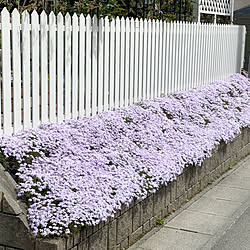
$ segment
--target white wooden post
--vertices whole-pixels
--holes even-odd
[[[102,17],[100,20],[99,18],[99,30],[98,49],[99,50],[98,57],[98,112],[102,112],[104,107],[103,100],[104,81],[104,66],[103,62],[104,52],[104,21]],[[119,94],[118,96],[118,102],[119,100]],[[119,105],[120,104],[117,104],[117,108]],[[117,65],[119,66],[119,62]]]
[[[134,69],[135,65],[134,63],[135,49],[134,51],[135,43],[135,23],[133,17],[130,22],[131,22],[131,28],[130,45],[130,63],[129,61],[130,66],[130,70],[129,85],[130,83],[129,90],[129,104],[132,104],[134,100],[134,91],[133,93],[134,85]]]
[[[40,29],[41,49],[41,117],[42,123],[47,123],[48,121],[48,81],[49,77],[48,70],[48,29],[47,14],[43,11],[40,16],[40,23],[41,21]],[[58,37],[58,42],[62,42],[61,41]],[[58,65],[60,62],[60,60],[58,60]],[[58,53],[58,56],[62,55]],[[61,74],[57,74],[60,75],[61,77]]]
[[[120,55],[120,107],[124,106],[124,87],[125,65],[125,21],[124,17],[122,17],[120,23],[120,28],[121,26],[120,33],[121,33],[120,40],[120,50],[121,48]]]
[[[140,19],[139,24],[139,55],[139,59],[138,64],[139,62],[138,77],[138,99],[139,101],[142,100],[142,93],[143,75],[143,19]]]
[[[148,20],[147,35],[147,40],[148,44],[147,49],[147,72],[146,70],[147,76],[146,82],[147,84],[146,89],[147,93],[146,94],[146,98],[148,99],[150,98],[151,84],[151,71],[152,63],[151,58],[152,40],[152,25],[151,20]]]
[[[64,31],[63,16],[60,12],[57,17],[57,120],[58,122],[62,122],[64,118],[64,98],[63,100],[64,94],[64,45]]]
[[[11,134],[13,132],[12,127],[12,122],[11,115],[12,117],[11,104],[11,66],[10,45],[10,28],[11,30],[10,21],[10,17],[9,13],[6,8],[4,8],[1,13],[2,31],[2,74],[3,96],[3,133],[7,134]]]
[[[86,26],[85,22],[85,18],[82,13],[80,16],[79,31],[79,117],[82,118],[85,114],[85,73],[86,75],[85,66],[86,66],[85,61],[85,30]]]
[[[86,92],[85,98],[86,102],[86,114],[88,117],[91,113],[91,74],[92,66],[91,68],[92,63],[91,50],[91,18],[89,14],[86,18],[86,88],[85,86]]]
[[[115,21],[115,38],[116,42],[115,55],[115,108],[118,108],[120,103],[120,20],[118,16]]]
[[[72,20],[72,116],[73,118],[77,118],[79,114],[78,103],[78,86],[79,82],[78,75],[78,66],[79,68],[78,61],[78,56],[79,51],[78,48],[79,33],[78,16],[75,14],[74,13]],[[96,101],[96,98],[93,98],[93,103],[95,99]],[[95,104],[95,109],[96,107],[96,102]]]
[[[33,11],[31,17],[31,23],[32,43],[32,121],[33,127],[37,127],[40,123],[40,109],[39,104],[40,106],[39,99],[40,101],[39,90],[40,80],[39,73],[40,71],[39,66],[40,68],[39,61],[39,22],[38,15],[36,11]]]
[[[22,68],[23,90],[23,125],[24,129],[31,127],[31,101],[30,76],[31,69],[30,60],[30,29],[31,31],[30,22],[30,16],[28,12],[24,11],[22,14]],[[46,115],[42,115],[42,121],[47,122],[46,118],[45,120]],[[44,110],[42,108],[42,114],[44,114]],[[44,61],[42,59],[41,63],[43,64]],[[44,58],[43,56],[41,59]],[[43,101],[42,104],[44,105]],[[43,67],[42,70],[44,69]]]
[[[92,94],[91,98],[92,102],[92,115],[95,115],[97,112],[97,76],[98,56],[97,49],[98,43],[97,39],[98,29],[98,20],[96,15],[95,15],[92,20],[92,60]],[[77,54],[77,51],[76,52]]]
[[[13,46],[12,50],[13,66],[13,111],[14,129],[14,133],[15,133],[22,129],[21,118],[21,61],[20,34],[20,16],[16,8],[12,13],[12,36]]]
[[[134,65],[135,65],[134,70],[134,89],[133,87],[134,95],[134,102],[137,102],[138,100],[138,87],[139,89],[138,81],[140,80],[138,80],[139,58],[139,32],[140,28],[139,24],[139,20],[137,17],[135,20],[135,58],[134,56],[135,60]]]
[[[50,122],[55,122],[56,120],[56,19],[55,15],[52,11],[49,16],[49,118]]]
[[[114,106],[114,96],[115,84],[114,86],[115,80],[115,21],[116,20],[112,19],[110,25],[110,64],[109,73],[110,71],[109,79],[110,83],[109,104],[109,109],[112,109]]]
[[[128,106],[129,96],[129,79],[130,71],[129,73],[130,67],[130,21],[128,17],[127,17],[125,21],[125,27],[126,31],[125,36],[125,59],[125,77],[124,94],[124,106]]]
[[[110,28],[109,25],[109,21],[108,17],[105,17],[104,22],[105,27],[104,28],[104,44],[105,48],[104,49],[104,111],[107,111],[109,107],[109,52],[110,54],[109,47],[109,32]]]
[[[71,57],[71,17],[68,12],[65,17],[65,105],[65,119],[67,119],[71,118],[71,104],[72,100],[71,95],[71,66],[72,64]]]

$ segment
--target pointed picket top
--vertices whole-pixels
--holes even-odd
[[[78,16],[76,14],[75,12],[72,18],[72,25],[74,26],[78,26]]]
[[[47,15],[45,11],[43,10],[40,15],[40,17],[44,17],[43,18],[47,17]]]
[[[34,9],[31,15],[31,18],[35,20],[36,18],[37,20],[39,16],[38,15],[37,11],[35,10]]]
[[[25,10],[22,14],[22,23],[30,23],[30,16],[27,10]]]
[[[91,17],[89,13],[86,18],[86,19],[88,22],[91,21]]]
[[[100,18],[99,19],[99,26],[103,26],[104,24],[104,18],[102,17]]]
[[[1,15],[9,15],[9,12],[5,6],[1,12]]]
[[[15,8],[12,12],[12,14],[11,12],[12,17],[19,17],[20,19],[20,15],[17,9]]]
[[[109,27],[109,18],[106,16],[104,19],[105,30],[106,29],[110,28]]]
[[[59,14],[57,16],[57,23],[61,25],[63,25],[63,16],[61,12],[59,12]]]
[[[49,23],[51,24],[55,24],[56,18],[56,17],[54,13],[55,12],[51,12],[49,15]]]
[[[10,14],[6,7],[2,10],[1,15],[1,20],[7,22],[5,21],[9,22],[10,20]]]
[[[19,30],[20,28],[20,15],[17,9],[14,9],[11,14],[12,21],[12,25],[16,27],[12,27],[15,28],[19,26]]]
[[[47,24],[47,20],[48,22],[47,17],[47,15],[45,11],[41,11],[43,12],[40,14],[41,25],[44,26],[46,26]],[[42,27],[44,28],[46,27]]]
[[[115,20],[117,21],[115,22],[119,22],[120,20],[119,16],[117,16]]]
[[[115,25],[115,20],[116,19],[112,18],[111,23],[110,23],[112,27],[113,29]]]
[[[76,23],[74,24],[78,23],[78,17],[76,13],[74,13],[72,17],[72,23]]]
[[[70,25],[71,23],[71,17],[69,13],[67,12],[65,16],[65,25]]]
[[[85,16],[82,14],[80,14],[80,22],[84,22],[85,20]]]
[[[95,23],[98,21],[97,15],[94,15],[92,19],[94,24]]]
[[[123,17],[122,15],[121,22],[124,22],[125,20],[124,15]]]

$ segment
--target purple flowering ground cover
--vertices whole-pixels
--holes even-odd
[[[32,129],[21,132],[14,136],[2,136],[0,141],[1,155],[1,162],[13,173],[18,177],[19,188],[18,196],[25,198],[28,205],[28,220],[33,233],[38,236],[55,236],[67,234],[84,226],[97,224],[105,220],[124,204],[129,204],[134,198],[143,199],[151,192],[155,192],[159,186],[175,179],[177,175],[182,173],[183,168],[191,164],[200,165],[205,158],[210,156],[213,148],[222,141],[229,142],[239,132],[242,127],[250,126],[250,84],[247,78],[237,74],[226,81],[218,81],[212,84],[188,91],[184,91],[150,101],[145,101],[114,111],[104,112],[98,115],[82,119],[72,119],[59,124],[46,124],[37,129]]]

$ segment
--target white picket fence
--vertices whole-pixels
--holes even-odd
[[[35,11],[30,15],[25,11],[21,17],[16,9],[10,14],[5,8],[1,13],[2,76],[1,98],[2,97],[0,129],[2,133],[11,134],[26,128],[37,127],[42,123],[53,122],[60,122],[66,119],[93,115],[106,110],[128,105],[143,99],[155,98],[175,91],[189,89],[193,87],[227,77],[234,73],[239,72],[242,66],[245,36],[245,26],[203,24],[176,22],[169,23],[160,21],[117,18],[114,20],[94,18],[67,14],[64,18],[60,13],[57,17],[52,12],[48,17],[44,12],[39,16]]]

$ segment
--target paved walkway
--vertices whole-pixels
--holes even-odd
[[[184,206],[166,220],[164,226],[156,228],[145,236],[133,246],[128,249],[130,250],[192,250],[199,249],[206,250],[210,249],[219,250],[226,249],[238,250],[245,249],[250,250],[250,155],[223,176],[217,181],[195,197]]]

